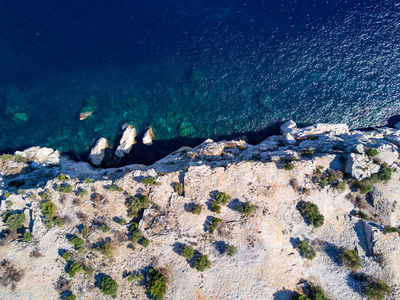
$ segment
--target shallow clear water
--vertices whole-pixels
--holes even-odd
[[[300,123],[329,122],[344,122],[353,127],[383,125],[391,115],[399,114],[400,58],[400,5],[393,1],[198,1],[188,0],[138,1],[69,1],[62,4],[57,1],[7,1],[0,2],[0,111],[0,150],[14,149],[31,145],[40,145],[78,153],[85,153],[97,138],[104,136],[114,143],[118,137],[122,124],[129,122],[142,132],[151,124],[158,140],[169,142],[152,154],[161,157],[184,141],[193,144],[205,138],[261,131],[273,124],[290,118]],[[95,100],[96,111],[84,121],[79,121],[79,114],[90,97]]]

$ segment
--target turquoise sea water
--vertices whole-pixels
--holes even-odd
[[[383,125],[391,115],[400,114],[400,5],[394,1],[191,1],[187,0],[147,1],[6,1],[0,2],[0,132],[0,150],[4,152],[33,145],[49,146],[66,152],[78,153],[80,159],[86,159],[86,153],[98,137],[106,137],[112,144],[117,142],[122,124],[129,122],[142,132],[151,124],[159,142],[158,149],[145,150],[138,145],[133,151],[133,161],[149,163],[184,144],[194,145],[205,138],[247,134],[257,139],[257,133],[289,118],[301,123],[330,122],[344,122],[353,127]],[[79,113],[89,100],[96,109],[92,116],[83,121],[79,121]]]

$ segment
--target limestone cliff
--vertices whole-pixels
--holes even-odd
[[[400,299],[400,236],[396,231],[400,222],[400,182],[399,162],[400,130],[386,127],[365,131],[350,131],[345,124],[320,124],[300,129],[291,120],[280,127],[282,135],[269,137],[257,146],[241,141],[207,141],[194,148],[184,147],[150,166],[133,165],[112,169],[97,169],[84,162],[74,162],[51,149],[34,147],[10,156],[3,156],[0,161],[3,196],[0,207],[2,237],[0,241],[0,299],[60,299],[72,294],[79,299],[110,299],[101,290],[101,279],[107,275],[118,283],[117,299],[147,299],[152,296],[146,291],[150,268],[160,269],[167,279],[166,299],[291,299],[295,292],[307,295],[312,284],[322,287],[329,299],[366,299],[366,287],[374,277],[385,282],[393,289],[388,299]],[[322,226],[314,226],[301,207],[308,202],[316,204],[324,218]],[[361,259],[361,266],[353,272],[341,257],[348,250],[354,250]],[[196,271],[194,260],[201,255],[207,255],[212,266],[203,272]],[[298,246],[303,239],[315,249],[316,257],[308,260]],[[24,214],[21,229],[10,230],[10,215]],[[180,255],[185,244],[194,249],[194,256],[190,261]],[[72,277],[70,272],[75,261],[84,266]],[[231,197],[224,203],[216,201],[222,191]],[[227,245],[234,246],[237,252],[232,256],[226,254]],[[44,208],[50,200],[54,205],[54,211]],[[209,229],[215,219],[220,219],[213,231]],[[202,207],[200,214],[192,213],[194,207]],[[144,275],[143,279],[132,280],[132,275]],[[79,238],[84,244],[73,244],[74,238]],[[24,234],[28,231],[32,234],[29,241]]]

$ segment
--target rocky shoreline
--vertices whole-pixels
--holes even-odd
[[[291,299],[296,292],[311,297],[313,283],[322,288],[329,299],[366,299],[371,281],[381,280],[390,286],[392,292],[388,299],[400,298],[400,237],[397,232],[400,221],[400,202],[399,165],[400,129],[388,127],[373,128],[368,131],[351,130],[344,124],[321,124],[300,128],[292,120],[281,125],[281,135],[270,136],[257,145],[250,145],[243,140],[218,141],[207,140],[195,148],[183,147],[151,165],[130,165],[119,168],[94,168],[89,163],[72,161],[53,149],[33,147],[10,156],[2,156],[0,173],[3,196],[0,207],[1,221],[0,260],[5,261],[0,270],[0,294],[9,299],[63,298],[73,294],[79,299],[107,299],[98,283],[104,276],[112,278],[118,285],[117,299],[147,299],[151,280],[150,269],[160,270],[167,279],[166,299]],[[202,272],[196,270],[195,261],[182,258],[182,249],[185,245],[194,248],[194,259],[206,254],[212,266]],[[128,153],[135,140],[136,131],[127,125],[116,156]],[[345,251],[355,251],[361,260],[357,271],[349,269],[343,261]],[[304,203],[316,204],[322,217],[322,223],[315,223],[304,211]],[[25,215],[22,226],[13,231],[7,223],[11,215]],[[315,250],[315,258],[309,260],[299,248],[300,241],[305,241]],[[71,267],[76,261],[87,270],[71,277]],[[54,215],[50,219],[42,208],[49,200],[54,206]],[[225,205],[217,201],[220,192],[230,196]],[[70,241],[74,238],[80,238],[84,243],[79,249]],[[142,274],[143,280],[131,282],[127,277]],[[232,256],[226,254],[227,246],[234,246],[236,253]],[[21,241],[27,231],[33,237],[28,241]],[[109,245],[112,255],[106,255],[105,245]],[[193,212],[194,207],[201,207],[199,214]],[[139,207],[132,212],[133,200]],[[20,276],[10,277],[11,269]],[[71,254],[68,260],[63,258],[64,253]],[[134,238],[140,230],[140,239]]]

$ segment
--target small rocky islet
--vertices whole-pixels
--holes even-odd
[[[400,129],[387,126],[365,130],[350,130],[346,124],[321,124],[300,128],[291,120],[280,126],[281,135],[270,136],[257,145],[250,145],[244,140],[219,141],[207,140],[194,148],[183,147],[149,166],[135,164],[116,168],[98,168],[84,162],[76,162],[50,148],[33,147],[0,157],[0,183],[2,190],[0,232],[0,293],[4,299],[110,299],[240,299],[395,299],[400,298],[400,183]],[[124,132],[115,152],[116,158],[127,154],[136,142],[136,130],[130,123],[123,126]],[[150,126],[141,142],[150,144],[154,136]],[[107,147],[107,139],[100,139],[98,150]],[[101,158],[101,150],[91,157],[93,164]]]

